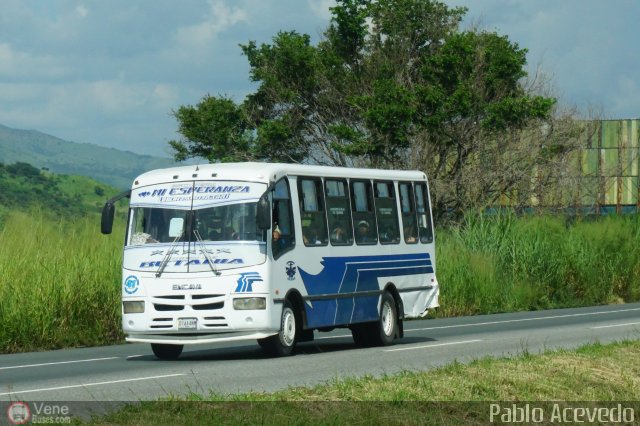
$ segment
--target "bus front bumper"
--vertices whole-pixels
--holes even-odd
[[[126,338],[126,342],[139,343],[152,343],[161,344],[184,345],[204,344],[209,343],[228,342],[248,340],[255,340],[268,337],[277,334],[277,332],[271,332],[255,331],[253,332],[240,332],[218,333],[194,334],[185,335],[183,334],[165,334],[161,335],[143,334],[129,334]]]

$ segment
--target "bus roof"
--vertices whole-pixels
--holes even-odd
[[[237,181],[268,182],[286,175],[301,175],[331,177],[343,177],[373,179],[404,180],[426,180],[426,175],[420,171],[407,171],[338,167],[294,164],[253,162],[244,162],[240,163],[222,163],[193,165],[153,170],[140,175],[135,179],[133,187],[149,185],[154,183],[199,180],[222,180]]]

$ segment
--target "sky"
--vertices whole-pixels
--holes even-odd
[[[154,156],[171,156],[167,141],[179,137],[173,111],[183,105],[195,105],[205,95],[227,95],[240,102],[257,87],[249,79],[249,66],[238,45],[252,40],[268,43],[279,30],[293,30],[310,35],[315,44],[329,23],[332,0],[3,0],[0,15],[0,124],[14,128],[40,131],[70,141],[91,143]],[[582,112],[595,109],[605,118],[640,118],[640,56],[637,51],[640,40],[638,25],[640,2],[635,0],[444,0],[450,6],[466,6],[468,11],[461,29],[476,27],[502,34],[528,50],[528,69],[531,75],[540,69],[549,78],[562,105],[575,106]]]

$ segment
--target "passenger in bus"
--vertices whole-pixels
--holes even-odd
[[[225,241],[236,240],[238,239],[238,235],[234,228],[231,226],[226,226],[223,228],[222,239]]]
[[[393,232],[391,228],[388,227],[386,228],[380,232],[380,242],[383,243],[388,243],[397,242]]]
[[[339,244],[346,243],[346,234],[344,230],[341,226],[337,226],[332,230],[331,235],[331,242],[335,244]]]
[[[281,236],[281,231],[279,227],[277,222],[274,222],[274,224],[272,234],[272,238],[274,242],[277,241],[279,241]]]
[[[357,240],[358,243],[369,243],[377,241],[371,236],[369,224],[366,220],[362,220],[358,223]]]
[[[313,225],[304,228],[303,238],[305,245],[320,245],[322,244],[317,227]]]
[[[278,256],[286,247],[288,242],[286,237],[282,236],[282,232],[277,222],[274,222],[272,230],[272,249],[274,256]]]
[[[408,243],[416,243],[417,241],[417,231],[414,225],[406,225],[404,229],[404,234],[405,242]]]

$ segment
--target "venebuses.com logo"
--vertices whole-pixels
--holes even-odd
[[[6,411],[7,418],[10,424],[14,425],[33,424],[67,424],[71,423],[70,407],[65,403],[56,402],[52,403],[35,401],[27,403],[22,401],[17,401],[10,404]],[[1,418],[0,424],[2,424]]]
[[[16,425],[26,424],[31,418],[31,412],[29,407],[26,403],[22,402],[14,402],[10,404],[7,410],[7,417],[10,423]]]

